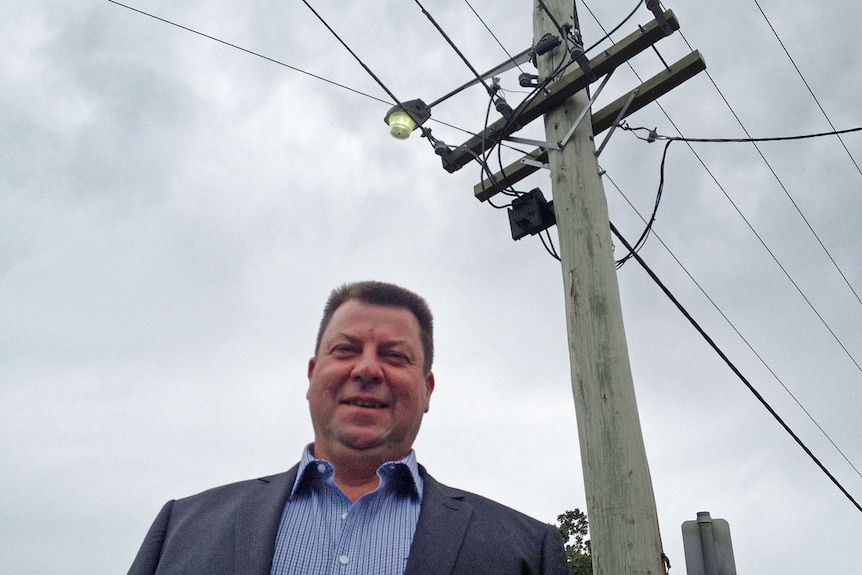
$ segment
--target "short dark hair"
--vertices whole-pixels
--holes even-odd
[[[323,335],[335,312],[341,305],[351,300],[357,300],[364,303],[388,307],[401,308],[411,311],[418,321],[420,328],[420,338],[424,355],[424,361],[423,368],[426,375],[430,372],[433,361],[434,352],[433,335],[433,317],[427,302],[417,294],[394,284],[376,281],[362,281],[345,284],[332,290],[324,307],[323,314],[318,330],[315,347],[315,356],[318,353]]]

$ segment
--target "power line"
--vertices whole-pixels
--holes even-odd
[[[742,141],[752,143],[760,156],[802,219],[858,302],[862,306],[862,299],[832,255],[790,194],[787,188],[758,146],[756,142],[797,139],[802,139],[824,135],[837,135],[840,139],[840,134],[858,131],[862,128],[856,128],[844,131],[836,131],[802,136],[786,137],[775,139],[764,138],[760,139],[751,138],[749,132],[707,69],[706,74],[715,89],[748,138],[735,140],[727,139],[721,141]],[[691,145],[692,140],[677,138],[681,141],[686,141],[689,148],[719,188],[723,194],[795,288],[858,369],[862,372],[862,367],[845,346],[779,260],[772,250],[768,246],[726,191],[715,176],[708,168],[702,158],[696,153]],[[682,134],[659,102],[659,108],[679,133]],[[604,27],[587,5],[588,10],[600,28],[604,31]],[[680,31],[681,36],[688,48],[693,49],[684,34]],[[628,63],[636,77],[640,78],[632,65]],[[606,33],[606,37],[610,38],[610,33]],[[708,141],[717,141],[713,139]]]
[[[809,307],[859,371],[862,372],[862,367],[840,338],[804,292],[775,254],[767,245],[763,239],[722,187],[720,187],[725,196],[752,232]],[[683,141],[688,143],[697,142],[719,142],[723,143],[734,142],[747,143],[753,140],[763,141],[768,140],[773,141],[795,139],[803,139],[833,135],[832,133],[826,133],[774,138],[767,138],[755,139],[751,138],[735,139],[720,139],[690,138],[667,136],[658,137],[652,131],[649,137],[640,139],[653,140],[664,139],[669,144],[675,141]],[[639,130],[645,130],[645,128],[622,128],[630,131]],[[844,132],[860,131],[862,128],[853,128]],[[662,173],[662,182],[664,177]]]
[[[469,1],[470,0],[464,0],[467,5],[497,43],[506,54],[511,62],[512,62],[518,67],[519,71],[523,72],[519,64],[515,61],[515,59],[502,43],[497,36],[491,29],[479,13],[475,9]]]
[[[851,133],[862,132],[862,127],[857,127],[840,130],[787,136],[734,138],[692,138],[680,136],[673,136],[661,135],[653,131],[646,128],[629,128],[621,125],[621,129],[627,129],[630,131],[648,131],[653,132],[650,137],[657,140],[667,140],[700,143],[744,143],[796,141],[833,136],[838,136]]]
[[[778,183],[780,187],[824,252],[831,263],[854,296],[858,303],[862,306],[862,299],[844,272],[817,233],[792,196],[787,188],[761,150],[757,143],[770,140],[752,138],[742,121],[718,86],[717,83],[707,69],[706,75],[724,103],[759,155],[762,160]],[[679,33],[690,50],[691,46],[684,34]],[[833,127],[833,134],[839,137],[844,132],[835,130],[830,122],[830,126]],[[819,135],[802,136],[800,139],[808,137],[819,137]],[[857,128],[850,131],[858,131]]]
[[[392,103],[361,91],[310,72],[276,59],[251,50],[213,36],[197,30],[119,2],[115,0],[106,0],[118,6],[119,6],[156,20],[208,39],[263,59],[289,69],[349,91],[384,104],[391,105]]]
[[[644,0],[638,0],[638,2],[626,18],[625,18],[612,29],[610,31],[606,31],[599,21],[597,17],[589,6],[584,2],[584,6],[596,22],[602,29],[604,36],[595,42],[589,48],[585,49],[585,53],[589,53],[606,40],[610,40],[612,35],[616,32],[632,18],[637,12]]]
[[[486,89],[488,93],[493,95],[493,91],[480,74],[440,26],[433,17],[418,0],[413,0],[419,8],[450,46],[473,73]]]
[[[395,102],[385,100],[359,90],[276,59],[189,27],[114,0],[107,0],[114,4],[158,21],[235,49],[321,81],[391,107]],[[471,136],[478,136],[475,132],[433,117],[429,121],[457,130]],[[524,151],[505,143],[499,145],[524,153]]]
[[[758,9],[778,42],[785,53],[811,96],[817,105],[830,127],[835,131],[835,126],[825,110],[808,82],[793,58],[768,17],[758,1],[759,0],[753,0]],[[851,153],[843,139],[839,135],[838,138],[842,146],[859,174],[862,175],[862,169]]]
[[[850,460],[778,376],[734,325],[727,316],[701,286],[657,234],[655,234],[657,239],[689,277],[695,285],[760,361],[821,432],[836,450],[858,475],[862,476],[859,470]],[[716,177],[707,166],[705,162],[693,147],[691,143],[699,140],[680,137],[675,140],[686,142],[689,149],[707,173],[713,180],[743,220],[748,226],[783,271],[787,272],[771,251],[765,244],[753,227],[724,189]],[[612,179],[605,172],[605,175],[620,194],[645,223],[645,228],[641,237],[635,245],[635,252],[648,234],[653,233],[651,224],[658,206],[664,179],[664,172],[665,158],[671,141],[668,141],[663,152],[660,175],[659,191],[656,196],[656,205],[653,210],[653,214],[649,221],[642,217],[638,211]],[[826,133],[799,135],[795,136],[786,136],[778,138],[765,138],[761,141],[797,140],[834,135],[831,131]],[[611,36],[619,27],[619,25],[608,33],[604,27],[590,7],[584,2],[584,6],[605,34],[604,38],[608,39],[613,43]],[[655,102],[660,110],[678,133],[683,134],[660,102]],[[740,124],[740,120],[722,94],[714,80],[710,77],[714,86]],[[640,76],[629,61],[628,66],[637,78],[642,81]],[[646,139],[658,138],[653,130]],[[862,130],[862,128],[854,128],[843,132],[848,133]],[[705,139],[702,141],[735,141],[727,140]],[[635,10],[640,7],[641,2],[637,3]],[[634,256],[631,253],[623,259]],[[737,141],[749,141],[749,139],[741,139]],[[687,45],[691,50],[691,46],[686,39]],[[790,278],[791,283],[796,286],[795,282]],[[626,19],[632,18],[632,12]],[[803,299],[808,301],[803,293]],[[815,313],[820,316],[815,308]],[[827,329],[831,330],[827,324]]]
[[[740,331],[723,310],[719,306],[665,242],[657,232],[653,231],[651,233],[706,299],[761,363],[827,440],[855,472],[858,476],[862,477],[862,473],[796,396],[763,357]],[[642,221],[646,224],[646,220],[632,202],[606,171],[604,175],[621,196]]]
[[[336,39],[361,66],[371,77],[392,99],[399,106],[404,109],[402,103],[382,81],[364,62],[350,47],[328,23],[310,4],[307,0],[302,0],[306,6],[330,32]],[[424,135],[430,136],[430,133],[417,122]]]
[[[814,454],[810,449],[757,390],[686,309],[640,256],[618,231],[614,225],[610,223],[611,230],[620,242],[632,253],[634,257],[649,276],[689,322],[713,350],[725,363],[763,406],[821,470],[861,513],[862,507]]]

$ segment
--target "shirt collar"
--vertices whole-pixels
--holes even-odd
[[[378,468],[377,473],[381,480],[382,485],[392,485],[396,482],[407,485],[408,490],[421,502],[423,494],[424,483],[420,473],[414,450],[411,449],[405,457],[399,460],[385,462]],[[314,444],[308,444],[304,449],[298,466],[297,475],[290,494],[290,500],[300,488],[306,485],[313,485],[316,481],[331,482],[334,475],[334,467],[328,460],[314,458],[311,449]]]

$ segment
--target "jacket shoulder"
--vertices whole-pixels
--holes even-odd
[[[296,468],[287,472],[212,488],[194,495],[170,501],[164,506],[151,527],[129,572],[134,575],[164,573],[189,575],[203,572],[211,575],[233,573],[237,565],[255,566],[254,572],[269,572],[275,538],[282,510],[296,475]]]
[[[177,499],[173,502],[174,508],[189,508],[216,503],[223,505],[235,501],[240,501],[245,497],[256,492],[273,488],[286,487],[295,479],[296,474],[295,469],[289,471],[253,479],[243,480],[211,488],[195,494]]]
[[[557,528],[483,496],[439,483],[423,471],[424,487],[423,503],[406,574],[432,573],[471,574],[565,575],[569,573],[562,539]],[[427,570],[428,565],[434,565],[435,569]]]

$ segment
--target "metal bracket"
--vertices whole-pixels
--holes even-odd
[[[557,144],[543,141],[517,137],[511,136],[507,136],[504,140],[523,144],[536,146],[545,149],[559,150],[562,148]]]
[[[612,76],[613,74],[613,70],[606,75],[587,105],[580,113],[574,124],[564,138],[559,143],[559,149],[563,148],[571,138],[577,128],[590,111],[592,106]]]
[[[521,164],[527,165],[542,169],[549,169],[549,164],[526,158],[523,158],[519,160]]]
[[[631,91],[628,98],[611,126],[610,130],[603,140],[597,151],[595,153],[596,157],[598,157],[618,126],[620,122],[625,116],[628,109],[634,100],[638,93],[640,88],[638,87]]]

